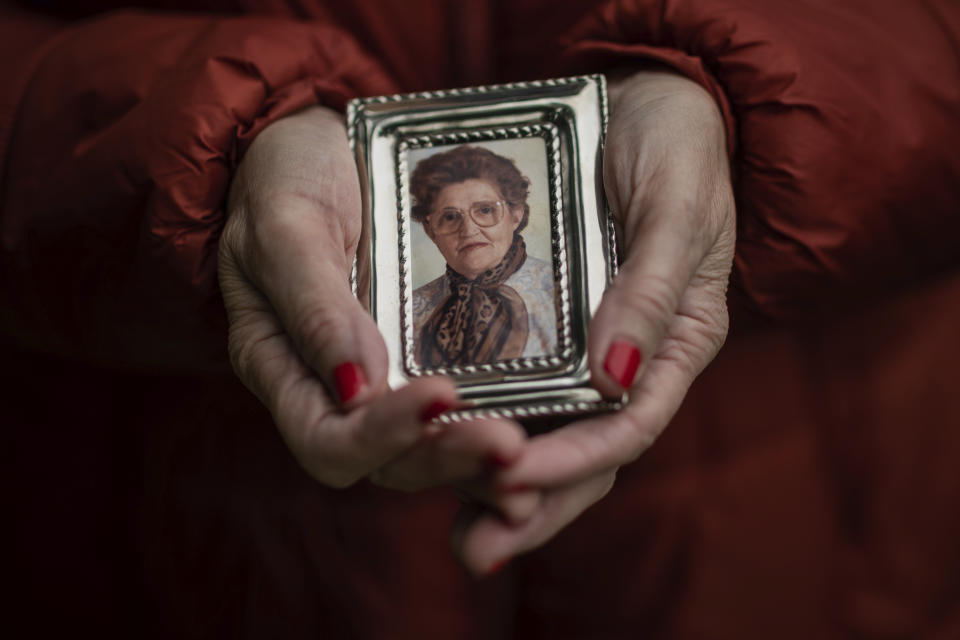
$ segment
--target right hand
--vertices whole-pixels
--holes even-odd
[[[332,487],[346,487],[365,477],[381,485],[407,491],[479,478],[493,466],[505,466],[520,455],[526,436],[514,422],[490,419],[464,421],[441,427],[430,420],[440,411],[457,407],[460,401],[452,381],[441,377],[417,379],[395,392],[387,389],[387,351],[376,324],[350,290],[349,275],[361,231],[361,203],[359,183],[341,115],[316,106],[280,120],[264,130],[250,146],[232,182],[228,206],[229,218],[220,242],[219,279],[229,322],[229,351],[233,367],[244,384],[268,407],[282,436],[300,464],[317,480]],[[512,520],[522,520],[537,504],[536,492],[506,497],[482,496]]]
[[[583,419],[530,439],[520,459],[495,477],[499,487],[535,487],[542,490],[540,508],[522,526],[512,526],[493,513],[470,509],[457,521],[453,537],[455,552],[472,571],[483,574],[512,557],[544,544],[610,490],[619,467],[638,458],[668,425],[695,378],[716,356],[728,332],[726,291],[734,253],[736,219],[723,118],[712,97],[696,83],[668,70],[644,69],[610,83],[611,118],[604,158],[605,192],[622,231],[620,237],[624,258],[618,275],[605,292],[588,330],[588,348],[593,385],[607,398],[617,398],[629,389],[629,402],[615,413]]]

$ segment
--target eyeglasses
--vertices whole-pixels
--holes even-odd
[[[491,227],[499,223],[503,217],[504,201],[480,201],[472,204],[466,213],[476,225],[484,228]],[[428,220],[439,235],[449,235],[460,231],[464,223],[465,214],[463,210],[450,207],[443,209],[430,216]]]

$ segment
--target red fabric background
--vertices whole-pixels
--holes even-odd
[[[953,370],[960,357],[960,131],[960,10],[949,0],[767,3],[757,0],[479,3],[435,0],[334,3],[267,0],[145,3],[130,12],[104,0],[78,4],[36,2],[0,8],[0,293],[0,444],[12,559],[10,622],[42,636],[89,630],[126,637],[543,638],[833,638],[960,638],[960,475],[960,407]],[[474,582],[450,558],[445,537],[456,503],[445,491],[407,497],[360,486],[340,492],[320,488],[300,471],[271,428],[267,414],[227,371],[223,312],[215,284],[215,258],[226,188],[247,143],[269,122],[316,101],[340,108],[353,96],[594,71],[653,61],[669,65],[710,89],[727,117],[737,200],[739,237],[731,298],[733,334],[659,443],[621,474],[613,493],[545,548],[519,559],[497,578]]]

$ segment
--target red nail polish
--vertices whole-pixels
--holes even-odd
[[[341,404],[345,404],[351,400],[366,386],[367,382],[363,372],[357,363],[347,362],[341,364],[334,368],[333,372],[335,385],[339,398]]]
[[[514,462],[514,458],[508,458],[497,452],[493,452],[487,455],[487,461],[489,466],[503,468],[509,466]]]
[[[496,574],[500,572],[509,562],[509,558],[505,558],[492,564],[487,570],[484,575],[487,576],[491,576]]]
[[[420,420],[425,423],[430,422],[442,414],[454,408],[454,405],[444,400],[435,400],[420,413]]]
[[[624,389],[630,388],[641,362],[641,355],[639,350],[630,343],[623,341],[614,341],[609,347],[603,365],[604,370]]]

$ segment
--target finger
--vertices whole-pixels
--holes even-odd
[[[691,232],[677,218],[688,218],[684,213],[673,215],[659,211],[650,212],[646,223],[636,223],[633,241],[627,244],[628,256],[610,287],[606,290],[589,327],[588,348],[592,378],[597,389],[606,397],[617,397],[630,388],[643,370],[647,360],[653,356],[673,317],[681,298],[707,250],[692,242]]]
[[[457,486],[460,493],[468,497],[471,501],[479,503],[497,512],[503,519],[512,524],[519,524],[529,519],[537,511],[542,499],[542,491],[538,488],[523,486],[502,487],[497,484],[488,476],[473,478],[460,482]]]
[[[260,280],[285,329],[295,345],[298,353],[312,370],[317,373],[342,407],[349,408],[359,405],[386,388],[387,356],[383,339],[373,319],[352,292],[349,283],[349,267],[343,262],[328,257],[336,252],[343,253],[343,249],[325,240],[323,234],[313,235],[288,229],[287,244],[290,248],[269,268],[264,270]]]
[[[436,439],[438,426],[433,420],[439,414],[460,405],[460,401],[454,384],[447,377],[429,377],[415,380],[406,386],[378,397],[368,404],[353,411],[360,417],[359,423],[329,437],[323,436],[317,439],[315,448],[321,459],[332,454],[334,458],[349,457],[357,461],[362,475],[366,476],[386,466],[399,457],[403,457],[411,448]]]
[[[305,363],[320,376],[342,407],[354,407],[385,389],[387,364],[386,349],[376,324],[350,290],[349,276],[359,236],[361,213],[359,182],[341,119],[322,113],[298,116],[263,140],[259,136],[243,161],[251,167],[267,165],[265,173],[242,177],[249,183],[231,215],[229,239],[240,269],[266,297]]]
[[[694,314],[679,313],[643,376],[632,389],[630,402],[618,412],[575,422],[556,430],[530,439],[521,456],[514,464],[498,473],[496,479],[497,484],[504,487],[528,486],[535,487],[558,486],[580,481],[607,470],[628,464],[649,448],[666,427],[679,407],[693,379],[712,359],[721,346],[726,325],[724,321],[699,317]]]
[[[707,117],[716,109],[709,101],[684,116],[672,117],[670,110],[651,109],[636,121],[621,113],[611,123],[613,135],[605,153],[604,184],[618,227],[622,250],[626,258],[617,277],[605,293],[589,329],[588,345],[591,373],[595,385],[606,397],[617,397],[642,375],[647,360],[654,354],[691,280],[714,250],[725,227],[732,226],[732,198],[727,161],[724,152],[722,127],[709,124],[716,118]]]
[[[314,476],[330,486],[345,487],[371,474],[421,441],[433,437],[429,415],[438,404],[452,406],[457,402],[455,389],[450,381],[440,378],[418,380],[403,388],[385,393],[345,415],[329,411],[324,414],[309,415],[316,405],[315,399],[322,391],[318,382],[300,384],[300,389],[293,389],[284,396],[284,408],[274,416],[289,445],[303,466]]]
[[[553,490],[546,493],[536,513],[526,521],[517,525],[506,522],[490,511],[469,507],[462,512],[455,521],[451,534],[451,542],[454,553],[469,570],[477,575],[488,575],[502,568],[512,557],[540,546],[580,515],[585,510],[608,493],[613,484],[615,473],[610,472],[581,483]]]
[[[419,379],[399,390],[380,395],[364,406],[345,414],[340,413],[320,380],[302,361],[275,315],[261,295],[247,285],[246,296],[232,288],[229,274],[223,279],[226,301],[244,297],[249,299],[231,312],[230,344],[231,359],[238,376],[261,399],[271,412],[280,433],[302,466],[314,477],[325,484],[337,487],[347,486],[407,450],[419,440],[428,436],[433,420],[439,412],[459,404],[456,390],[451,381],[439,377]]]
[[[470,477],[488,474],[491,469],[506,465],[519,456],[527,436],[520,426],[512,421],[492,419],[478,419],[451,423],[442,427],[428,438],[422,439],[417,445],[379,469],[374,478],[375,483],[385,487],[409,491],[415,491],[430,487],[454,483]]]

